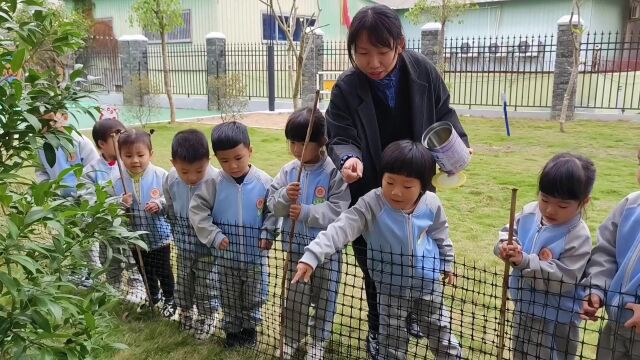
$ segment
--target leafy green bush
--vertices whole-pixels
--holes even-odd
[[[63,57],[83,47],[84,32],[71,21],[63,19],[46,7],[43,0],[0,0],[0,61],[5,72],[0,82],[0,359],[43,358],[79,359],[109,347],[121,348],[122,344],[111,344],[106,340],[109,329],[109,310],[113,303],[109,289],[98,281],[89,290],[78,290],[69,280],[69,275],[87,267],[86,253],[93,243],[98,241],[115,246],[127,247],[140,241],[122,225],[122,208],[101,188],[95,188],[95,200],[61,198],[61,179],[71,171],[78,177],[82,174],[82,166],[70,168],[56,180],[37,184],[31,175],[35,164],[34,150],[43,149],[47,159],[52,159],[57,148],[73,149],[71,135],[75,127],[53,128],[47,119],[52,114],[69,114],[71,108],[91,114],[90,109],[82,108],[80,102],[88,95],[81,90],[85,75],[81,69],[69,74],[69,82],[63,82],[53,63],[50,68],[42,68],[42,62],[29,62],[30,57],[45,45],[57,57]],[[100,269],[90,269],[96,279],[104,272]],[[22,14],[19,21],[14,17],[19,10]]]

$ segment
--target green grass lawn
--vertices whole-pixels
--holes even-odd
[[[599,225],[618,202],[629,193],[638,189],[635,177],[637,166],[636,152],[639,146],[640,123],[579,121],[568,123],[567,133],[560,133],[556,122],[516,120],[511,123],[512,137],[506,137],[503,121],[466,118],[462,121],[476,152],[467,171],[468,181],[463,188],[439,192],[449,219],[450,231],[456,250],[458,262],[467,264],[466,269],[458,268],[462,281],[458,287],[447,289],[454,301],[447,304],[452,308],[454,330],[463,334],[462,341],[468,358],[479,358],[481,351],[491,352],[495,341],[495,310],[499,303],[500,289],[491,287],[486,284],[496,284],[503,265],[492,253],[499,229],[507,222],[511,188],[518,187],[518,208],[536,199],[537,176],[544,163],[554,154],[565,151],[576,152],[590,157],[596,164],[598,172],[591,205],[587,209],[586,219],[593,234]],[[128,345],[131,349],[116,353],[103,354],[102,358],[133,359],[175,359],[248,358],[248,354],[236,351],[231,355],[223,352],[218,340],[200,343],[179,332],[177,324],[144,317],[132,316],[115,323],[114,339]],[[358,273],[350,259],[342,282],[352,287],[342,287],[341,294],[342,308],[337,311],[333,349],[345,352],[345,344],[339,335],[362,336],[365,326],[363,309],[364,303]],[[252,129],[253,163],[274,176],[281,166],[290,159],[282,131]],[[157,132],[152,138],[155,147],[153,163],[168,169],[171,138],[178,130],[188,128],[187,123],[173,126],[163,125],[154,126]],[[590,330],[584,342],[596,344],[595,325],[589,325]],[[265,306],[265,314],[278,313],[277,304],[272,302]],[[584,347],[585,358],[594,358],[592,345]],[[277,338],[274,328],[269,328],[267,336],[273,341]],[[282,254],[276,250],[272,264],[279,264]],[[211,126],[195,125],[209,136]],[[350,346],[361,347],[356,340],[352,340]],[[277,319],[277,315],[268,315],[270,319]],[[424,352],[424,340],[419,351]]]

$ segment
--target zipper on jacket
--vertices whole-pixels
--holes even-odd
[[[415,274],[414,263],[414,248],[413,244],[414,240],[413,235],[412,214],[405,215],[407,219],[407,231],[410,256],[409,254],[410,272],[410,279],[411,283],[409,287],[409,298],[412,299],[413,278]]]
[[[634,250],[633,256],[630,261],[625,272],[625,276],[624,276],[620,291],[622,292],[627,285],[628,285],[629,279],[630,276],[632,271],[635,267],[635,265],[638,261],[638,258],[640,254],[640,246],[636,245]]]
[[[246,240],[244,236],[243,221],[243,189],[242,184],[235,184],[239,187],[238,196],[238,205],[239,203],[238,212],[238,231],[240,242],[241,262],[246,266],[248,265],[246,261],[246,253],[247,249]]]

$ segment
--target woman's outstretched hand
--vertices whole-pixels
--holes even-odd
[[[345,181],[350,184],[362,178],[363,170],[363,165],[361,160],[355,157],[352,157],[345,162],[342,168],[342,174]]]

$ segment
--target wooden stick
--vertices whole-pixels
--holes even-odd
[[[287,281],[289,267],[289,263],[291,258],[291,250],[295,228],[295,221],[292,221],[290,231],[284,266],[284,273],[281,284],[281,320],[280,324],[281,328],[280,350],[280,359],[284,359],[284,355],[285,323],[285,312]],[[310,140],[311,135],[314,123],[314,116],[319,101],[320,91],[316,89],[314,103],[311,112],[310,119],[302,151],[300,168],[298,170],[296,182],[300,183],[303,166],[302,160],[304,156],[306,148]]]
[[[497,359],[502,360],[503,356],[505,339],[505,326],[507,294],[508,288],[510,265],[510,261],[505,261],[505,265],[503,274],[502,291],[499,326],[498,334],[499,338],[498,343],[498,348]],[[518,188],[512,188],[511,201],[508,236],[507,245],[512,245],[513,239],[517,194]]]
[[[116,155],[116,161],[118,168],[125,196],[128,192],[127,191],[126,184],[124,179],[122,166],[117,143],[117,138],[122,132],[119,128],[113,133],[111,134],[112,138],[113,147]],[[153,313],[153,305],[152,298],[144,266],[144,263],[139,246],[136,244],[135,246],[139,262],[140,269],[148,299],[149,307]],[[132,212],[129,212],[129,216],[132,227],[134,224],[134,217]]]

